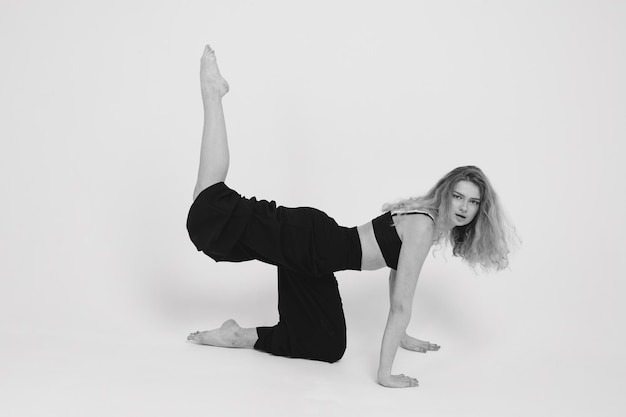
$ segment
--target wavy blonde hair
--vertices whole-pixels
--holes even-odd
[[[485,174],[477,166],[462,166],[451,171],[439,180],[425,195],[406,199],[393,203],[383,205],[383,211],[396,210],[402,211],[414,209],[426,210],[435,216],[435,243],[447,242],[451,244],[454,256],[462,257],[465,261],[473,267],[480,265],[484,269],[502,270],[508,266],[508,256],[513,246],[517,244],[518,240],[514,227],[507,220],[494,190]],[[454,187],[458,182],[463,180],[468,181],[476,185],[480,191],[480,204],[478,212],[474,219],[467,225],[450,228],[449,221],[451,217],[451,200]]]

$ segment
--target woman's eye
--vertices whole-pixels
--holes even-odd
[[[479,202],[477,201],[471,201],[471,203],[475,205],[479,205]]]

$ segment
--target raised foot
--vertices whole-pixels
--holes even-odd
[[[220,98],[224,96],[229,90],[229,86],[225,79],[221,76],[213,49],[208,45],[206,45],[201,59],[200,78],[202,95],[203,99]]]
[[[230,319],[223,323],[220,328],[207,331],[197,331],[190,334],[187,338],[187,340],[195,343],[220,347],[241,348],[252,348],[256,339],[251,338],[250,329],[242,329],[235,320]]]

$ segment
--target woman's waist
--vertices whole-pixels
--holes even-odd
[[[373,223],[369,222],[362,225],[357,228],[362,253],[361,258],[361,270],[377,270],[386,267],[386,263],[375,236],[372,224]]]

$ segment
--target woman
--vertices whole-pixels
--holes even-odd
[[[403,375],[392,375],[392,366],[398,347],[421,352],[438,350],[439,346],[410,337],[406,333],[411,314],[414,293],[422,265],[432,245],[447,238],[453,244],[453,253],[473,265],[501,269],[507,266],[508,243],[507,230],[493,189],[480,169],[471,166],[457,168],[442,178],[425,196],[385,205],[384,214],[361,226],[350,228],[342,227],[324,213],[316,209],[276,207],[276,202],[244,198],[224,184],[230,160],[221,99],[230,89],[219,71],[213,50],[207,45],[201,59],[201,88],[205,115],[198,179],[187,223],[189,234],[196,247],[215,260],[237,262],[255,259],[278,266],[279,323],[272,327],[242,328],[233,320],[228,320],[218,329],[190,334],[188,340],[202,344],[224,347],[252,348],[276,355],[334,362],[342,358],[346,345],[346,329],[341,300],[333,272],[344,270],[376,270],[386,266],[390,268],[390,310],[382,342],[377,382],[386,387],[407,387],[419,385],[416,379]]]

